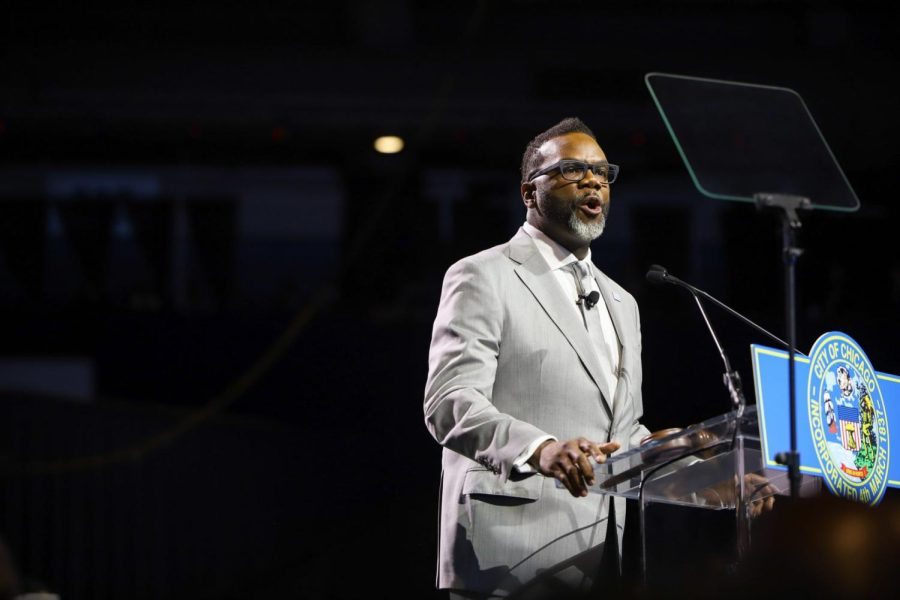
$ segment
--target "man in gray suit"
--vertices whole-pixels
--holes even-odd
[[[608,162],[593,133],[579,119],[566,119],[530,141],[523,158],[521,193],[527,212],[526,223],[509,242],[458,261],[446,273],[431,344],[424,407],[427,429],[444,448],[442,462],[440,538],[437,585],[460,597],[483,598],[564,582],[569,590],[586,590],[595,584],[604,550],[617,553],[621,544],[625,501],[602,495],[586,493],[594,479],[592,462],[602,463],[611,452],[635,445],[648,431],[638,421],[642,414],[639,314],[633,297],[591,264],[590,242],[602,234],[610,203],[610,187],[619,169]],[[610,514],[615,513],[615,528],[606,533]]]

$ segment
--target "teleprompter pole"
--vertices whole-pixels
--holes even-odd
[[[797,210],[810,210],[812,206],[810,199],[793,195],[760,193],[753,196],[759,209],[774,209],[780,213],[782,224],[782,260],[784,264],[785,286],[785,300],[784,304],[789,357],[789,401],[790,445],[789,451],[776,453],[775,460],[779,463],[788,467],[791,499],[795,499],[799,496],[800,476],[797,443],[795,372],[796,324],[796,264],[804,251],[797,246],[796,233],[802,226]]]

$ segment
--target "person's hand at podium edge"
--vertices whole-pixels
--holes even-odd
[[[620,448],[620,444],[616,442],[600,444],[584,438],[577,438],[561,442],[553,440],[548,440],[539,446],[528,460],[529,464],[542,475],[558,479],[574,497],[583,497],[588,495],[588,487],[594,484],[594,471],[589,459],[591,457],[599,464],[605,463],[608,455]]]
[[[745,491],[750,496],[749,515],[753,519],[773,509],[775,501],[774,495],[777,491],[763,475],[748,472],[745,476]],[[694,433],[689,439],[683,436],[675,438],[654,448],[653,454],[660,462],[667,459],[666,451],[680,452],[684,449],[696,448],[708,445],[719,439],[709,431],[702,430]],[[736,497],[737,475],[733,483],[723,482],[696,493],[707,505],[727,506],[735,503]],[[654,432],[642,439],[639,445],[644,446],[684,431],[680,428],[669,428]],[[696,455],[701,460],[713,457],[710,450]]]
[[[776,490],[765,477],[756,473],[747,473],[744,478],[746,493],[750,496],[749,517],[755,518],[766,512],[770,511],[774,508]],[[735,502],[736,496],[737,476],[735,476],[734,484],[722,483],[715,485],[697,494],[709,504],[729,505]]]
[[[764,513],[772,510],[774,506],[776,489],[770,484],[768,479],[761,475],[755,473],[745,474],[745,487],[751,495],[750,510],[750,517],[754,518]],[[764,498],[758,497],[765,494]]]

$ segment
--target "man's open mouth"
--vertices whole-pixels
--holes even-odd
[[[602,199],[598,196],[589,196],[583,200],[579,207],[584,212],[588,215],[594,217],[603,213],[603,206]]]

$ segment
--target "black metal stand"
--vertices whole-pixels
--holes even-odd
[[[742,416],[746,405],[745,398],[743,394],[741,380],[738,372],[733,369],[727,356],[714,330],[703,306],[697,294],[692,290],[690,290],[695,301],[698,307],[723,361],[725,369],[723,376],[723,382],[728,392],[731,399],[731,408],[737,411],[738,417]]]
[[[759,209],[767,208],[776,210],[780,213],[782,221],[782,259],[785,266],[785,311],[789,360],[789,389],[790,449],[786,452],[779,452],[775,457],[776,461],[788,468],[791,498],[795,499],[799,496],[800,476],[797,446],[795,371],[796,324],[796,264],[804,251],[797,246],[796,233],[802,226],[797,210],[810,210],[812,206],[810,199],[793,195],[760,193],[753,196]]]

